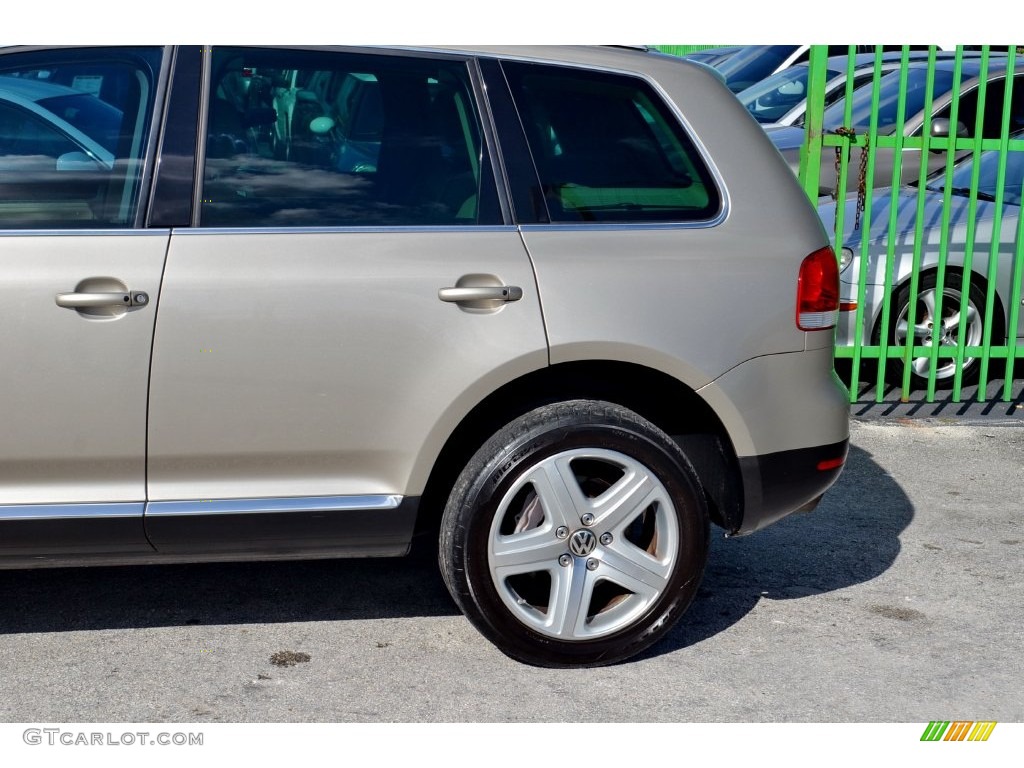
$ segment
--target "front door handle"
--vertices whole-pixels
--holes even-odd
[[[450,287],[439,289],[438,296],[441,301],[455,303],[486,301],[492,301],[513,302],[522,299],[523,295],[522,287],[499,285],[497,286],[484,286]]]
[[[148,304],[148,295],[144,292],[126,292],[105,292],[61,293],[56,295],[55,302],[59,307],[76,309],[110,307],[118,306],[129,307],[144,306]]]

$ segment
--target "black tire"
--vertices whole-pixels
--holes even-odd
[[[948,269],[944,280],[939,345],[956,348],[958,338],[962,281],[963,274],[960,270]],[[915,344],[931,345],[930,323],[934,323],[935,290],[938,278],[934,271],[920,277],[915,312]],[[966,346],[981,346],[985,319],[986,294],[975,279],[969,283],[968,300],[968,327],[965,334]],[[908,281],[897,291],[890,313],[888,344],[903,346],[908,342],[906,320],[910,303],[910,285]],[[916,357],[911,362],[910,386],[914,390],[928,389],[930,357]],[[956,368],[955,358],[939,357],[937,363],[936,388],[948,388],[954,385]],[[890,358],[886,365],[886,378],[893,386],[902,386],[905,365],[903,358]],[[968,385],[977,383],[982,362],[978,358],[964,357],[962,383]],[[992,339],[994,343],[1002,343],[1004,323],[998,311],[992,321]],[[876,324],[872,339],[877,346],[881,337],[881,321]]]
[[[654,644],[678,621],[696,594],[707,557],[709,526],[706,499],[694,469],[676,443],[657,427],[630,410],[606,402],[578,400],[544,406],[522,416],[498,431],[470,460],[452,490],[442,521],[439,545],[441,571],[452,596],[469,620],[506,655],[523,662],[546,667],[602,666],[626,659]]]

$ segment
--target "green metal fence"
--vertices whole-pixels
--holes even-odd
[[[721,46],[713,45],[652,45],[651,47],[663,53],[681,56],[691,53],[715,48]]]
[[[874,384],[875,399],[881,403],[888,387],[899,386],[901,398],[934,401],[939,393],[959,403],[966,387],[977,385],[976,400],[1011,399],[1020,393],[1021,382],[1013,377],[1016,359],[1024,357],[1021,288],[1024,265],[1024,218],[1020,214],[1024,183],[1024,56],[1015,48],[941,54],[932,48],[924,61],[913,61],[904,47],[898,70],[882,75],[882,48],[875,50],[871,83],[854,91],[855,53],[850,48],[844,98],[825,111],[826,87],[829,80],[826,46],[814,46],[811,50],[805,142],[801,152],[800,180],[836,237],[836,250],[841,259],[841,308],[835,357],[851,361],[851,397],[856,400],[864,382]]]

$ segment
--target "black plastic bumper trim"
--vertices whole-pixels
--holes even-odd
[[[745,503],[742,523],[732,534],[748,534],[760,529],[796,511],[813,508],[814,504],[836,480],[842,471],[848,451],[849,439],[832,444],[750,457],[739,457],[739,466],[743,482]],[[844,464],[823,470],[818,468],[822,462],[831,462],[841,457]]]

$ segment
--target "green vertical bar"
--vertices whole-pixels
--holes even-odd
[[[919,168],[910,288],[909,294],[912,298],[908,307],[906,349],[904,353],[904,366],[902,384],[902,394],[905,399],[909,397],[910,384],[914,354],[914,349],[917,345],[916,324],[916,298],[919,289],[925,218],[926,185],[930,147],[936,52],[935,46],[929,46],[925,99],[923,107],[925,116],[922,128],[922,147],[920,151],[920,164]],[[928,402],[934,402],[933,394],[929,393]]]
[[[848,138],[844,137],[845,145],[835,148],[839,153],[840,165],[836,183],[835,196],[835,246],[837,257],[844,241],[845,223],[845,210],[846,188],[849,162],[853,144]],[[856,46],[850,46],[848,54],[847,75],[847,95],[849,95],[851,82],[855,65]],[[825,147],[822,147],[822,153],[821,162],[824,162]],[[849,120],[845,120],[843,125],[849,128]]]
[[[941,316],[942,299],[945,287],[946,266],[948,261],[952,178],[956,151],[956,129],[959,119],[959,96],[962,82],[963,46],[957,46],[955,55],[953,84],[950,120],[953,135],[949,137],[943,188],[943,197],[939,257],[936,278],[936,315]],[[940,326],[935,324],[931,337],[928,394],[930,402],[934,401],[936,386],[936,378],[940,347]]]
[[[799,179],[811,202],[817,202],[820,173],[820,163],[822,144],[822,120],[824,109],[824,98],[827,75],[827,46],[811,45],[810,54],[807,91],[808,95],[805,125],[805,138],[800,151],[800,160]]]
[[[865,138],[865,149],[868,153],[866,173],[866,185],[868,192],[865,198],[865,208],[862,216],[860,254],[860,272],[858,276],[857,305],[855,325],[859,337],[864,324],[864,316],[869,260],[870,235],[872,220],[874,195],[869,191],[873,189],[874,183],[875,153],[877,146],[879,87],[881,76],[882,46],[876,46],[872,83],[872,107],[867,136]],[[846,98],[845,118],[848,123],[852,118],[852,99]],[[881,403],[883,394],[881,388],[876,387],[876,401]],[[879,359],[877,350],[871,350],[875,359]],[[857,365],[861,358],[856,357]],[[854,354],[861,350],[857,347]]]
[[[1007,335],[1007,342],[1009,346],[1006,363],[1005,380],[1002,399],[1010,402],[1011,396],[1015,362],[1017,355],[1017,331],[1020,319],[1019,315],[1021,302],[1022,275],[1024,275],[1024,216],[1018,214],[1018,223],[1015,242],[1012,287],[1009,300],[1010,308]],[[1021,195],[1024,202],[1024,183],[1022,183]]]
[[[887,241],[882,314],[881,321],[880,357],[876,387],[876,401],[882,401],[888,352],[888,345],[895,266],[895,251],[898,210],[898,199],[902,168],[903,135],[905,128],[906,96],[908,76],[908,48],[904,47],[901,57],[899,95],[897,101],[897,112],[894,130],[893,163],[890,185],[889,223]],[[872,112],[878,113],[878,96],[877,88],[873,98]],[[906,401],[909,397],[905,386],[901,392],[901,400]]]
[[[846,190],[850,157],[855,142],[845,139],[846,143],[844,147],[840,147],[840,166],[836,184],[834,229],[835,237],[834,241],[837,258],[839,258],[845,241],[845,230]],[[848,48],[845,91],[846,99],[846,118],[843,125],[849,128],[850,98],[852,93],[856,61],[856,47],[852,45]],[[851,402],[855,402],[859,375],[858,371],[859,361],[855,359],[851,367],[851,380],[849,392]],[[859,335],[855,333],[853,340],[855,358],[860,344]]]
[[[979,402],[986,399],[992,340],[992,327],[994,322],[995,296],[997,285],[999,252],[1002,238],[1002,214],[1006,176],[1007,153],[1009,146],[1009,128],[1014,80],[1015,49],[1010,47],[1006,64],[1006,74],[999,141],[999,164],[997,175],[989,259],[986,275],[987,285],[980,374],[977,397]]]
[[[973,136],[972,159],[973,165],[967,215],[967,230],[960,292],[959,317],[966,317],[976,235],[977,194],[980,177],[980,159],[983,136],[985,101],[987,86],[989,58],[989,46],[983,46],[980,65],[977,110]],[[959,403],[962,394],[963,365],[965,354],[966,332],[966,323],[960,322],[958,327],[956,357],[956,368],[954,380],[953,399]],[[938,301],[936,306],[938,312],[942,301]]]
[[[836,206],[836,255],[840,256],[839,249],[845,244],[846,223],[844,219],[846,214],[846,185],[850,162],[850,158],[855,142],[849,141],[850,152],[843,155],[843,161],[840,166],[840,177],[838,181],[838,188],[843,190],[842,195],[837,195]],[[853,354],[850,367],[850,402],[857,402],[857,391],[860,387],[860,357],[864,344],[860,331],[864,314],[863,308],[858,301],[854,311],[853,336]],[[847,52],[846,65],[846,84],[843,90],[845,108],[843,112],[843,125],[850,127],[853,114],[853,100],[854,82],[857,69],[857,47],[852,44]],[[856,278],[863,272],[866,261],[862,256],[854,261],[860,265]],[[860,152],[866,152],[866,148],[862,147]]]

